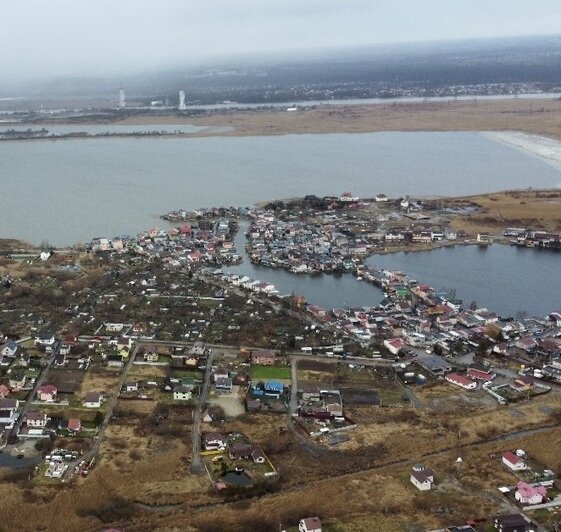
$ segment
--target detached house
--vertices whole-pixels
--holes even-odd
[[[502,460],[503,464],[513,471],[518,471],[527,469],[527,467],[523,460],[518,456],[516,454],[509,451],[502,454]]]
[[[40,335],[35,338],[35,343],[36,345],[45,346],[52,346],[55,342],[55,337],[53,334],[49,333],[45,333]]]
[[[83,402],[83,406],[87,408],[100,408],[101,404],[102,396],[100,392],[94,392],[88,392],[85,397]]]
[[[269,350],[261,350],[254,352],[251,356],[251,360],[252,364],[265,365],[274,365],[276,360],[276,355],[273,351]]]
[[[15,392],[19,391],[23,389],[27,382],[27,375],[24,373],[16,373],[9,376],[9,386],[11,390]]]
[[[524,482],[520,481],[517,485],[517,490],[515,494],[516,500],[522,504],[526,504],[530,505],[539,504],[545,499],[547,495],[547,491],[545,487],[540,485],[536,486],[532,486]]]
[[[532,522],[527,519],[521,514],[511,514],[507,515],[497,516],[494,519],[494,527],[501,532],[533,532],[537,529]]]
[[[462,375],[455,373],[449,373],[445,378],[445,380],[451,383],[461,387],[465,389],[470,390],[477,388],[477,383],[466,377]]]
[[[181,400],[183,401],[192,399],[192,388],[191,386],[181,385],[182,386],[178,386],[173,389],[173,399],[176,400]]]
[[[14,357],[18,349],[18,346],[16,342],[12,340],[10,340],[3,345],[0,351],[0,355],[3,357]]]
[[[410,479],[411,483],[418,489],[422,491],[427,491],[432,489],[434,481],[434,475],[433,470],[424,468],[424,466],[418,465],[420,466],[415,466],[411,472]]]
[[[68,431],[73,432],[79,432],[81,429],[81,422],[79,418],[69,418],[67,423],[67,427]]]
[[[25,420],[28,427],[39,428],[45,428],[48,420],[48,417],[46,413],[38,412],[28,412],[25,417]]]
[[[308,518],[300,519],[298,527],[299,532],[322,532],[322,526],[319,517],[312,517]]]
[[[55,401],[57,394],[57,387],[51,384],[45,384],[47,385],[40,386],[37,390],[37,397],[40,401],[51,402]]]
[[[224,434],[217,432],[210,432],[203,435],[202,440],[203,446],[205,450],[221,450],[227,448],[227,438]]]

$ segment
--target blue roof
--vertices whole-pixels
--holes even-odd
[[[283,392],[284,388],[284,386],[281,382],[272,380],[265,382],[265,390],[269,391],[282,392]]]

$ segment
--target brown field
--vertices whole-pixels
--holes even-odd
[[[187,123],[199,126],[232,126],[234,131],[202,131],[192,136],[239,136],[347,132],[402,131],[506,131],[512,130],[545,135],[561,140],[561,100],[541,100],[511,99],[506,100],[406,103],[397,103],[344,106],[331,105],[288,113],[281,110],[253,111],[217,111],[207,116],[178,118],[173,116],[165,116],[166,123]],[[134,124],[162,123],[162,116],[142,116],[125,119],[122,123]]]
[[[129,373],[128,381],[140,380],[150,380],[150,378],[157,379],[166,377],[168,372],[168,366],[162,366],[140,365],[133,364],[133,365]]]
[[[24,480],[0,482],[0,495],[3,501],[0,517],[13,523],[12,530],[55,530],[62,519],[67,530],[97,530],[108,525],[135,530],[247,530],[249,526],[261,530],[278,530],[278,524],[292,525],[294,517],[317,514],[338,530],[373,530],[382,524],[388,530],[402,530],[415,523],[426,529],[441,527],[455,520],[491,515],[501,509],[501,499],[496,496],[496,485],[510,482],[511,475],[488,453],[522,447],[532,456],[554,470],[561,468],[558,450],[561,443],[561,427],[511,441],[488,443],[466,449],[461,446],[480,438],[479,425],[503,423],[500,430],[509,431],[521,426],[538,425],[553,420],[540,410],[557,402],[552,395],[517,407],[525,415],[514,417],[505,414],[508,409],[469,418],[464,425],[471,432],[458,442],[455,426],[447,425],[444,418],[405,409],[372,408],[371,426],[378,436],[356,448],[328,450],[317,456],[311,455],[289,434],[279,435],[278,429],[284,422],[283,416],[263,415],[245,417],[223,426],[222,430],[240,430],[261,444],[281,473],[280,483],[270,493],[246,500],[221,504],[219,512],[211,506],[221,500],[210,491],[207,476],[195,477],[188,474],[190,432],[188,425],[179,423],[185,416],[181,409],[172,412],[170,419],[175,428],[173,434],[158,434],[159,429],[145,423],[146,415],[135,412],[125,401],[119,404],[119,419],[109,427],[99,463],[87,479],[78,479],[71,485],[29,486]],[[414,460],[420,460],[435,470],[440,489],[423,495],[407,483],[409,467]],[[401,466],[383,467],[394,460],[406,460]],[[458,467],[454,462],[458,455],[465,461]],[[23,505],[30,510],[24,514],[17,511]]]
[[[453,227],[466,230],[469,234],[474,234],[480,231],[487,231],[493,234],[502,234],[503,229],[507,227],[513,227],[541,229],[549,231],[561,231],[561,191],[556,189],[548,190],[507,191],[498,193],[463,197],[453,199],[457,204],[457,200],[478,204],[483,209],[479,212],[466,217],[454,217],[451,222]]]
[[[105,392],[105,393],[110,394],[117,391],[116,388],[119,381],[119,374],[115,371],[97,367],[90,367],[83,380],[80,389],[80,396],[82,397],[87,393],[91,391]]]

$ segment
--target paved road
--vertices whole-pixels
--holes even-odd
[[[75,468],[80,461],[88,461],[97,456],[99,449],[104,438],[104,433],[111,419],[114,410],[118,401],[120,392],[124,385],[128,374],[132,366],[140,346],[137,344],[130,355],[126,365],[121,374],[116,392],[112,397],[104,418],[101,424],[97,429],[93,444],[89,451],[74,461],[68,464],[69,466],[67,474],[67,477],[70,478],[76,473]]]
[[[17,421],[8,435],[8,440],[11,435],[16,435],[18,434],[22,423],[31,405],[35,398],[38,388],[42,386],[53,363],[55,358],[59,352],[59,344],[57,344],[48,360],[46,365],[42,368],[41,372],[36,380],[34,387],[28,395],[26,400],[20,413]]]
[[[205,471],[203,462],[200,454],[201,448],[201,430],[202,416],[206,401],[210,385],[210,379],[212,371],[212,364],[215,354],[213,351],[208,356],[205,371],[205,376],[201,389],[197,406],[193,413],[192,438],[192,460],[190,469],[193,474],[203,474]]]

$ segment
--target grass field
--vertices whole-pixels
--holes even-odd
[[[532,227],[552,231],[561,231],[561,190],[529,190],[527,191],[509,191],[490,194],[457,198],[466,202],[478,204],[481,208],[480,212],[466,216],[454,218],[451,223],[455,228],[464,229],[474,234],[478,231],[488,231],[494,234],[501,233],[504,227]]]
[[[199,117],[165,117],[168,123],[187,123],[203,126],[232,126],[231,130],[216,132],[207,129],[191,136],[219,135],[223,136],[272,135],[295,133],[345,133],[384,131],[519,131],[544,135],[557,139],[561,138],[561,103],[560,99],[548,100],[514,99],[503,100],[401,103],[344,106],[323,106],[293,113],[274,111],[219,111]],[[163,119],[159,116],[141,116],[127,118],[121,123],[128,124],[158,123]]]
[[[291,372],[290,367],[286,366],[265,366],[255,365],[251,367],[250,374],[252,380],[274,379],[289,380],[291,379]]]

